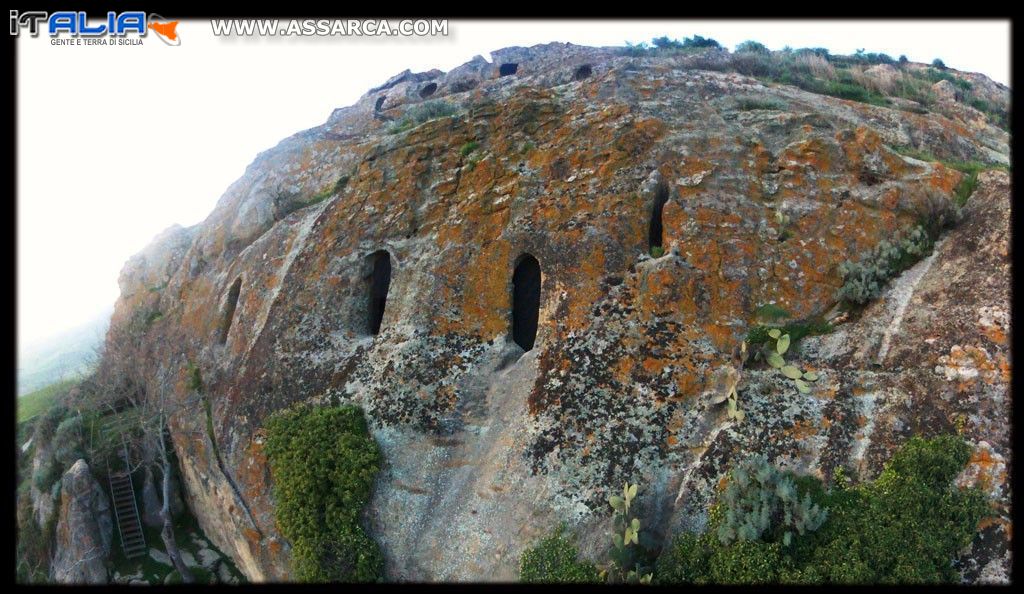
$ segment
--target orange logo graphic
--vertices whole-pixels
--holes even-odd
[[[179,21],[159,22],[149,21],[148,28],[154,32],[163,41],[169,45],[176,46],[180,45],[181,41],[176,31]]]

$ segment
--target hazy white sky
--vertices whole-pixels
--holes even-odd
[[[192,225],[204,219],[228,185],[240,176],[256,154],[295,132],[323,123],[333,109],[351,104],[370,88],[403,70],[449,69],[501,47],[558,41],[589,45],[621,45],[663,35],[679,38],[696,34],[714,38],[730,49],[751,38],[771,47],[825,47],[834,53],[852,53],[859,48],[928,63],[938,56],[951,68],[984,73],[996,81],[1010,84],[1010,26],[1008,21],[611,21],[450,21],[448,38],[215,38],[207,21],[183,21],[179,26],[182,45],[170,48],[151,35],[142,46],[51,46],[46,35],[18,39],[18,317],[19,349],[91,319],[118,297],[117,276],[124,262],[170,224]]]

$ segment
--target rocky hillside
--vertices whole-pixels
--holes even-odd
[[[985,171],[958,216],[963,163],[1009,164],[1008,133],[954,90],[948,78],[968,80],[990,110],[1008,111],[1009,90],[977,75],[945,71],[927,106],[874,89],[885,101],[853,101],[743,74],[728,52],[638,52],[552,44],[502,49],[447,72],[401,73],[313,127],[260,154],[200,225],[170,228],[124,266],[109,341],[130,332],[140,335],[146,394],[189,404],[170,421],[189,505],[207,535],[252,580],[289,580],[291,545],[278,530],[265,445],[267,416],[296,403],[355,403],[365,411],[384,460],[363,522],[384,553],[387,578],[399,580],[515,580],[522,551],[563,521],[578,538],[584,556],[598,558],[607,539],[609,498],[626,481],[642,484],[639,513],[658,541],[707,523],[707,507],[733,459],[758,451],[780,466],[830,479],[840,466],[862,481],[874,478],[896,448],[910,437],[960,433],[974,452],[960,483],[981,486],[995,510],[959,563],[966,581],[1007,581],[1010,564],[1009,176],[1002,170]],[[764,362],[747,361],[738,393],[742,422],[729,415],[715,388],[734,353],[770,309],[788,321],[832,329],[803,339],[786,358],[819,375],[806,394]],[[938,232],[935,249],[863,308],[837,307],[842,265],[923,223]],[[513,302],[513,271],[528,253],[540,263],[539,309],[534,347],[526,352],[512,336],[512,314],[529,317],[528,306]],[[863,80],[892,76],[902,65],[858,71]]]

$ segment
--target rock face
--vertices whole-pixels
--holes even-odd
[[[107,584],[106,560],[111,552],[113,523],[109,500],[106,494],[92,475],[86,462],[80,458],[61,478],[61,500],[56,531],[56,544],[54,557],[51,567],[51,580],[63,584]]]
[[[901,277],[884,298],[832,335],[806,340],[798,360],[823,376],[805,396],[770,371],[750,370],[740,397],[747,419],[737,426],[706,392],[764,304],[777,304],[802,319],[829,311],[842,281],[837,265],[905,229],[953,211],[952,193],[963,175],[942,165],[902,157],[890,147],[911,145],[943,159],[1009,162],[1008,135],[977,117],[913,113],[821,96],[735,74],[695,69],[686,56],[630,58],[606,49],[556,44],[501,50],[447,72],[402,73],[314,127],[261,154],[199,226],[170,229],[125,266],[110,336],[143,318],[147,391],[186,405],[171,421],[187,499],[205,532],[252,581],[289,579],[289,545],[277,531],[262,426],[268,414],[297,402],[362,405],[385,455],[366,523],[386,555],[388,578],[402,580],[513,580],[522,550],[563,520],[579,535],[584,554],[597,558],[607,538],[607,496],[628,480],[643,485],[639,509],[657,537],[703,525],[715,485],[738,455],[761,450],[777,463],[827,477],[840,464],[869,479],[908,436],[960,431],[977,452],[963,480],[984,485],[1000,510],[962,561],[967,581],[1001,579],[1008,571],[1009,505],[1008,180],[1005,174],[984,174],[960,226],[946,234],[935,254]],[[541,264],[541,291],[535,347],[526,352],[512,341],[513,269],[529,253]],[[430,86],[457,113],[396,132],[389,121],[400,120]],[[390,255],[391,277],[380,333],[370,332],[373,255],[381,249]],[[773,109],[749,109],[740,97],[757,98]],[[202,394],[188,381],[193,367],[202,375]],[[501,76],[503,64],[517,64],[515,74]]]
[[[33,516],[38,526],[42,528],[46,526],[54,512],[54,497],[49,491],[43,492],[38,488],[33,480],[30,486],[30,497],[32,502]],[[49,460],[51,456],[51,446],[47,443],[39,443],[33,455],[32,464],[32,475],[34,476],[39,472],[46,460]]]

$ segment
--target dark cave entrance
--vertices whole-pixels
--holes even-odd
[[[420,91],[419,94],[420,97],[425,99],[425,98],[429,97],[435,93],[438,87],[437,83],[431,82],[423,87]]]
[[[242,277],[238,277],[232,284],[229,290],[225,304],[220,328],[219,341],[222,345],[226,343],[235,312],[240,293]]]
[[[518,69],[518,63],[505,63],[500,65],[499,70],[499,76],[502,77],[516,74]]]
[[[591,76],[592,74],[592,66],[588,64],[579,67],[575,72],[573,77],[575,81],[581,81]]]
[[[380,96],[377,100],[375,104],[374,110],[375,112],[379,112],[381,110],[386,99],[386,96]]]
[[[513,275],[512,328],[513,340],[526,351],[531,350],[534,346],[538,324],[541,283],[541,271],[538,260],[529,254],[523,254],[516,265]]]
[[[663,224],[662,219],[664,206],[668,199],[668,187],[664,184],[659,184],[657,188],[651,212],[651,216],[649,224],[649,251],[654,249],[663,247]]]
[[[391,279],[391,261],[389,253],[383,249],[371,254],[372,271],[370,276],[369,299],[369,331],[372,336],[379,333],[383,318]]]

